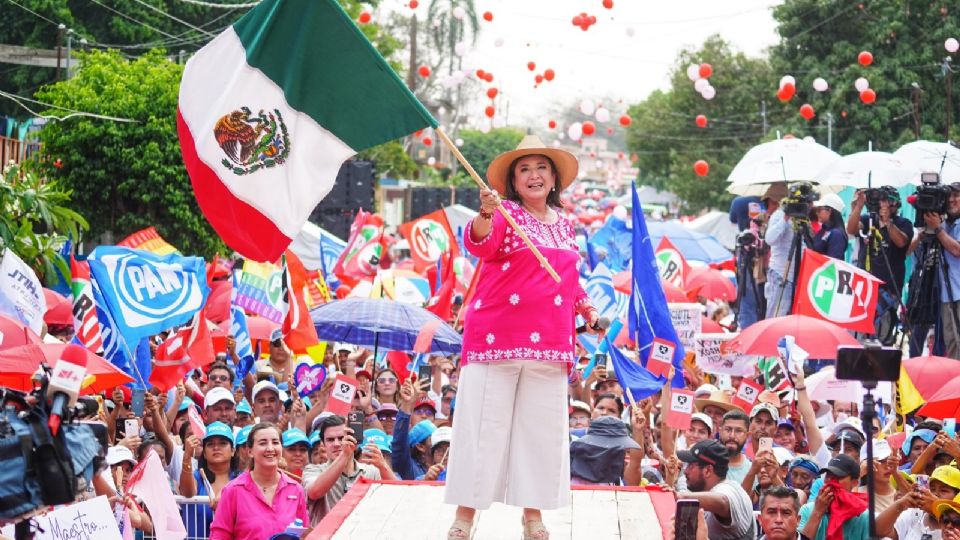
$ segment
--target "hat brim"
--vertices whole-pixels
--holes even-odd
[[[838,467],[832,466],[822,467],[821,472],[828,472],[830,473],[838,478],[844,478],[852,476],[849,472],[843,470]]]
[[[951,510],[960,514],[960,503],[950,500],[938,500],[931,504],[930,513],[939,521],[944,512]]]
[[[602,436],[595,434],[588,433],[576,441],[579,443],[605,448],[641,449],[640,445],[629,436],[618,436],[614,437]]]
[[[517,158],[533,155],[544,155],[552,160],[557,170],[557,180],[558,186],[561,191],[570,186],[577,177],[579,165],[575,156],[569,152],[556,148],[538,147],[540,148],[526,148],[509,151],[499,155],[489,165],[486,172],[487,180],[491,187],[503,196],[506,192],[506,186],[510,166]]]
[[[696,463],[701,461],[692,453],[688,450],[680,450],[676,452],[676,454],[678,459],[683,462],[688,463]]]
[[[717,401],[709,399],[695,399],[694,404],[698,412],[703,412],[703,408],[706,406],[715,406],[720,408],[727,412],[734,409],[742,409],[734,404],[725,402]]]

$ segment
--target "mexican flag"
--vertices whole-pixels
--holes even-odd
[[[183,158],[201,210],[221,238],[244,257],[260,261],[276,261],[298,233],[309,215],[332,187],[342,163],[361,150],[439,124],[420,103],[335,0],[264,0],[194,55],[186,65],[179,94],[178,129]]]
[[[879,293],[879,285],[883,282],[868,272],[845,262],[818,253],[810,249],[804,249],[795,297],[793,313],[819,318],[852,330],[867,333],[874,333],[874,319]]]

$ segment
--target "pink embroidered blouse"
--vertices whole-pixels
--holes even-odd
[[[589,299],[579,282],[580,259],[572,223],[561,215],[555,224],[544,224],[514,201],[502,201],[503,206],[538,248],[561,278],[560,284],[549,275],[523,241],[498,211],[494,213],[491,231],[477,243],[471,239],[472,220],[468,225],[464,235],[465,248],[483,261],[475,292],[469,304],[465,306],[462,363],[489,362],[523,359],[570,363],[574,362],[575,314],[587,315],[590,308]]]

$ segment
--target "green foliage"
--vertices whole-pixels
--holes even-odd
[[[46,159],[43,164],[48,175],[60,180],[72,190],[75,203],[89,219],[94,238],[110,231],[114,241],[153,224],[165,238],[183,252],[208,256],[225,251],[225,247],[200,212],[181,158],[176,129],[176,113],[181,66],[167,60],[161,51],[152,51],[130,62],[116,52],[93,52],[82,57],[82,67],[74,78],[42,89],[37,95],[40,100],[57,106],[135,120],[132,124],[78,116],[48,124],[40,133]],[[62,161],[62,168],[54,169],[49,164],[58,159]],[[45,114],[62,114],[55,109]]]
[[[358,158],[370,160],[375,162],[378,175],[384,175],[395,178],[409,178],[413,176],[417,169],[417,165],[411,157],[404,151],[402,142],[395,140],[373,147],[358,154]]]
[[[459,136],[463,141],[460,150],[463,155],[479,174],[484,177],[489,164],[497,155],[515,148],[523,138],[525,132],[516,128],[495,128],[486,133],[477,130],[464,129],[460,131]]]
[[[80,215],[66,206],[70,201],[72,193],[55,180],[46,180],[29,166],[12,165],[5,166],[0,177],[0,251],[9,248],[34,269],[40,279],[56,276],[56,268],[64,275],[69,275],[69,269],[64,261],[58,257],[58,250],[69,238],[80,239],[80,231],[88,227],[86,220]]]

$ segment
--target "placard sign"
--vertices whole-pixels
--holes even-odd
[[[752,375],[756,357],[745,355],[734,350],[732,344],[732,340],[739,335],[735,333],[706,333],[697,335],[695,339],[696,363],[703,371],[708,373],[741,376]]]
[[[325,410],[339,416],[346,416],[351,409],[353,398],[358,387],[358,381],[343,374],[338,374],[335,379]]]
[[[702,312],[704,308],[701,304],[693,303],[669,303],[668,305],[670,310],[672,322],[678,336],[679,341],[687,352],[695,350],[695,338],[697,334],[701,333],[702,327]]]
[[[660,377],[667,377],[672,366],[672,361],[676,347],[674,343],[660,338],[654,338],[646,366],[648,371],[655,376]]]
[[[61,507],[47,513],[31,518],[37,525],[31,528],[34,532],[33,538],[37,540],[62,540],[66,539],[89,540],[122,540],[115,514],[111,509],[106,496],[101,496],[81,502]],[[14,525],[9,525],[0,529],[0,533],[10,538],[15,538]]]
[[[762,386],[748,379],[743,379],[732,401],[736,405],[746,412],[750,412],[763,388]]]
[[[694,393],[686,390],[673,390],[671,397],[670,409],[667,414],[666,421],[669,427],[680,430],[685,430],[690,428],[692,415],[694,406]]]

